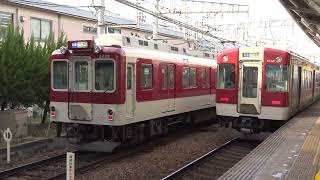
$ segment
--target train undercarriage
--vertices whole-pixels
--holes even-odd
[[[162,136],[168,134],[169,127],[176,124],[187,125],[192,125],[197,123],[214,119],[215,115],[215,108],[207,108],[209,109],[200,110],[176,115],[160,118],[145,121],[119,126],[97,125],[92,125],[71,123],[67,123],[55,122],[57,127],[57,137],[55,141],[57,146],[70,146],[75,149],[94,151],[105,151],[109,152],[120,146],[126,146],[135,144],[139,144],[153,137],[158,136]]]
[[[221,127],[230,127],[242,133],[251,134],[257,134],[263,132],[273,132],[284,124],[287,121],[281,121],[264,119],[260,119],[256,117],[244,116],[238,117],[234,117],[220,116],[218,117]]]

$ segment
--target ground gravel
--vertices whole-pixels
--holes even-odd
[[[135,155],[110,163],[107,162],[76,177],[77,180],[99,180],[110,179],[114,180],[127,179],[133,180],[152,179],[159,179],[167,175],[193,160],[206,153],[216,147],[232,139],[233,134],[231,129],[221,128],[217,125],[212,125],[208,127],[204,127],[191,131],[182,133],[184,134],[179,133],[165,137],[161,144]]]

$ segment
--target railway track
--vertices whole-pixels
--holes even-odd
[[[66,167],[66,154],[62,154],[42,160],[34,162],[17,167],[0,172],[0,179],[22,179],[26,180],[37,179],[41,180],[58,179],[65,177]],[[76,160],[76,170],[78,171],[97,163],[98,163],[107,159],[104,159],[110,156],[105,153],[95,153],[83,152],[75,151],[76,157],[75,162]]]
[[[195,160],[189,163],[176,171],[165,177],[161,180],[174,180],[172,179],[189,180],[195,179],[208,180],[217,179],[227,171],[235,164],[239,161],[261,143],[261,141],[256,141],[240,140],[236,138],[224,144],[219,147],[214,149]]]

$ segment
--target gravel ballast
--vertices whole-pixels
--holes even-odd
[[[107,162],[105,164],[101,164],[97,167],[91,168],[91,170],[77,176],[76,179],[83,180],[90,178],[90,180],[110,179],[114,180],[127,179],[159,179],[167,175],[193,160],[224,143],[232,139],[232,129],[220,128],[219,125],[212,125],[208,127],[203,127],[196,130],[173,134],[163,138],[162,143],[153,147],[153,148],[123,159],[111,163]]]

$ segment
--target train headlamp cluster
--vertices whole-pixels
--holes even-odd
[[[228,56],[226,55],[225,54],[222,58],[223,62],[227,62],[228,60]]]
[[[64,46],[60,47],[60,53],[63,54],[67,54],[65,53],[69,50]]]
[[[101,48],[100,46],[95,46],[94,48],[94,52],[98,54],[99,53],[100,53],[102,49]]]
[[[280,62],[282,61],[282,57],[279,56],[275,58],[275,62],[279,63]]]

